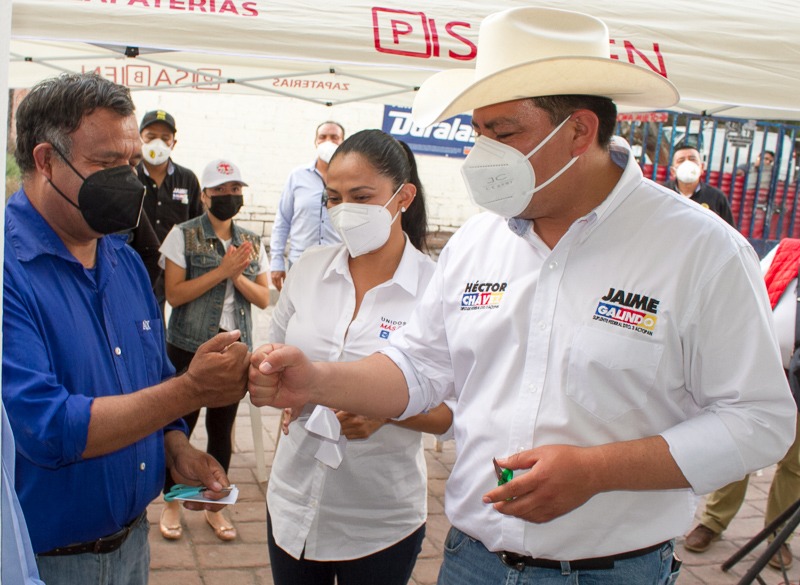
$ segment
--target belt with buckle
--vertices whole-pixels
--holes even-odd
[[[645,555],[660,549],[670,541],[666,541],[645,548],[609,556],[574,560],[564,562],[568,563],[571,570],[599,570],[612,569],[616,561],[634,558]],[[526,556],[506,551],[501,551],[496,553],[500,559],[505,565],[520,571],[526,567],[534,567],[561,570],[563,561]]]
[[[134,525],[138,523],[147,512],[144,512],[132,522],[120,530],[108,536],[102,537],[96,540],[82,543],[78,543],[56,548],[43,553],[38,553],[38,556],[59,556],[83,554],[87,553],[100,554],[105,554],[113,552],[119,549],[128,537]]]

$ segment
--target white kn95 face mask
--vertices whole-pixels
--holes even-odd
[[[479,136],[464,163],[461,170],[471,201],[482,208],[506,218],[516,217],[525,210],[534,194],[555,180],[569,168],[579,157],[574,157],[548,180],[537,186],[534,170],[528,159],[545,145],[564,125],[570,117],[563,121],[534,148],[527,156],[510,146],[484,136]]]
[[[700,177],[702,170],[698,164],[692,161],[686,160],[677,167],[675,172],[677,180],[682,183],[690,184],[696,182]]]
[[[317,146],[317,157],[325,163],[329,163],[333,155],[337,149],[338,145],[330,141],[324,141]]]
[[[405,184],[401,184],[386,204],[382,205],[359,203],[341,203],[329,209],[328,211],[332,224],[347,248],[351,257],[355,258],[378,249],[388,241],[390,234],[391,226],[405,208],[401,208],[393,218],[386,208]]]

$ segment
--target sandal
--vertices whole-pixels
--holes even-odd
[[[205,512],[205,516],[208,523],[213,529],[217,538],[223,541],[233,541],[237,536],[237,532],[235,527],[228,522],[222,514],[222,512],[213,512],[206,510]]]
[[[166,502],[160,518],[160,530],[163,537],[169,540],[179,540],[182,536],[180,502]]]

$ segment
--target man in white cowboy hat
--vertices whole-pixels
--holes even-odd
[[[679,96],[670,82],[648,70],[609,58],[609,37],[604,23],[577,12],[521,7],[492,15],[481,24],[476,69],[443,71],[422,84],[413,113],[425,125],[472,108],[478,138],[462,169],[472,199],[490,212],[469,219],[442,251],[435,276],[409,323],[393,336],[392,348],[356,363],[310,363],[296,348],[267,345],[253,352],[249,389],[254,403],[287,406],[311,401],[375,416],[407,417],[431,407],[455,390],[454,428],[457,456],[446,490],[446,512],[453,526],[446,542],[439,584],[530,583],[575,583],[577,574],[598,584],[674,583],[679,562],[672,563],[674,539],[690,526],[697,496],[780,459],[792,441],[796,411],[782,370],[757,257],[748,243],[721,219],[643,177],[626,142],[612,137],[616,116],[615,103],[660,109],[674,105]]]

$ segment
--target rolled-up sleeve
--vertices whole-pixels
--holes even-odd
[[[12,275],[4,271],[2,395],[9,417],[13,422],[18,451],[37,465],[47,468],[55,468],[80,460],[86,446],[93,397],[80,394],[70,394],[56,379],[51,366],[51,358],[37,330],[31,309],[24,302],[19,293],[21,285],[15,282]]]
[[[699,410],[684,421],[662,432],[673,457],[696,493],[706,493],[740,479],[749,473],[772,464],[781,459],[793,441],[797,411],[782,366],[769,303],[758,262],[752,249],[743,247],[739,255],[724,264],[717,274],[707,275],[706,284],[696,292],[694,306],[686,315],[682,324],[686,387]],[[730,319],[735,314],[747,316],[743,319]]]
[[[440,257],[436,270],[421,300],[415,309],[408,323],[390,337],[390,347],[380,350],[398,366],[403,373],[409,390],[409,401],[406,409],[398,420],[402,420],[428,410],[454,396],[454,374],[448,345],[442,306],[442,269],[446,263],[446,249]]]

